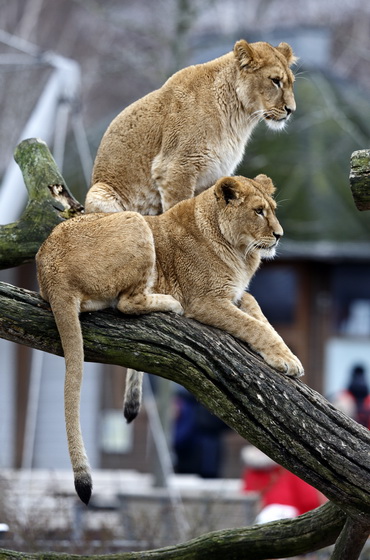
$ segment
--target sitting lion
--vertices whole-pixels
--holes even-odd
[[[264,316],[254,298],[245,291],[263,256],[272,257],[283,231],[275,215],[276,205],[272,197],[274,187],[271,180],[263,174],[252,180],[241,177],[222,177],[215,185],[194,198],[182,201],[160,216],[143,216],[136,212],[102,213],[82,215],[59,224],[39,249],[36,258],[41,296],[50,303],[61,338],[66,364],[65,393],[65,416],[69,449],[77,493],[85,503],[89,502],[92,487],[91,476],[81,433],[79,418],[79,407],[84,355],[79,313],[115,306],[123,313],[140,314],[155,311],[172,311],[224,330],[246,342],[272,367],[289,376],[303,376],[303,367]],[[141,387],[131,385],[127,388],[125,415],[129,422],[136,416],[140,405]]]
[[[264,120],[271,130],[282,130],[296,107],[293,91],[294,76],[290,68],[296,59],[288,43],[280,43],[276,48],[265,42],[250,43],[241,39],[235,45],[233,51],[207,63],[188,67],[174,74],[162,87],[130,105],[115,118],[103,136],[94,164],[92,186],[87,195],[85,205],[86,212],[109,212],[127,210],[156,215],[168,209],[178,202],[191,197],[214,184],[219,177],[233,174],[243,155],[246,144],[258,122]]]

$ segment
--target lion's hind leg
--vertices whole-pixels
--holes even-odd
[[[140,293],[132,294],[121,294],[118,299],[117,307],[122,313],[129,314],[143,314],[151,312],[166,312],[171,311],[182,315],[184,311],[179,301],[174,298],[170,295],[149,293],[145,291]]]
[[[122,313],[131,314],[142,314],[161,311],[164,312],[172,311],[182,315],[184,311],[179,301],[174,298],[170,295],[151,293],[146,289],[145,291],[128,294],[121,294],[118,299],[117,307]],[[125,417],[128,423],[133,421],[138,414],[141,406],[143,373],[139,371],[128,369],[127,374],[123,408]]]
[[[118,195],[115,190],[106,183],[98,182],[91,187],[86,196],[85,203],[85,212],[87,213],[106,212],[104,213],[113,212],[119,212],[127,209]]]

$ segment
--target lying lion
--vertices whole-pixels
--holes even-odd
[[[79,409],[84,355],[79,313],[115,306],[123,313],[139,314],[157,311],[172,311],[224,330],[249,344],[271,367],[289,376],[303,376],[303,367],[264,316],[254,298],[245,291],[260,262],[262,257],[273,257],[283,231],[275,215],[276,205],[272,197],[274,186],[266,175],[259,175],[253,180],[242,177],[226,177],[219,180],[215,185],[194,198],[182,201],[160,216],[143,216],[136,212],[102,213],[83,215],[59,224],[40,248],[36,258],[41,296],[50,303],[61,338],[66,362],[65,395],[65,416],[69,449],[77,493],[86,504],[90,500],[92,485],[91,476],[80,428]],[[125,416],[129,422],[136,416],[140,402],[141,386],[131,387],[126,398]]]

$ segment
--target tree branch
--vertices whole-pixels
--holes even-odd
[[[212,532],[182,544],[155,550],[125,553],[114,555],[115,560],[201,560],[208,558],[215,560],[222,560],[230,558],[234,560],[246,560],[246,550],[250,559],[263,560],[273,557],[293,556],[322,548],[334,542],[344,523],[343,514],[333,504],[329,503],[313,511],[292,520],[283,520],[262,525],[238,529],[231,529]],[[0,560],[53,560],[62,559],[66,556],[53,553],[49,556],[45,553],[27,554],[0,549]],[[110,556],[101,555],[94,557],[98,560],[112,560]],[[89,560],[90,556],[73,556],[81,560]]]
[[[81,314],[86,360],[120,365],[156,374],[180,383],[192,392],[209,409],[214,412],[239,433],[275,460],[317,488],[348,513],[356,515],[359,511],[370,516],[370,489],[368,485],[370,470],[369,446],[370,436],[367,430],[337,410],[320,395],[299,380],[289,378],[274,371],[242,343],[226,333],[173,314],[156,313],[140,316],[124,316],[114,309],[100,312]],[[37,294],[0,282],[0,337],[56,354],[62,354],[59,337],[50,308]]]
[[[355,517],[357,518],[348,517],[344,526],[336,543],[331,560],[358,560],[369,535],[369,526],[368,521],[364,523],[360,516]]]
[[[349,179],[350,179],[350,185],[352,193],[357,209],[361,211],[370,210],[370,149],[365,149],[353,152],[351,158],[351,167]]]
[[[32,261],[41,244],[55,226],[65,218],[82,211],[83,207],[73,196],[68,189],[45,142],[35,139],[28,139],[19,144],[14,155],[15,159],[22,171],[24,179],[29,195],[29,201],[24,212],[18,221],[7,225],[0,226],[0,269],[17,266],[26,262]]]

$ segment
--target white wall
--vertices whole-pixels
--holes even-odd
[[[347,387],[351,371],[355,365],[362,365],[365,367],[369,386],[370,386],[370,337],[338,337],[330,339],[326,345],[325,358],[324,387],[324,395],[329,399],[339,392]]]

